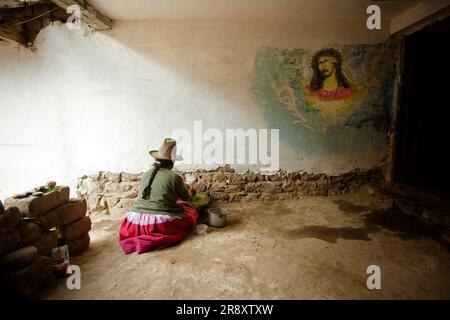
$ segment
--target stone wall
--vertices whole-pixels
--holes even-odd
[[[188,172],[177,172],[184,178],[186,183],[193,186],[199,192],[209,191],[212,201],[224,201],[228,202],[262,200],[277,200],[294,199],[300,196],[309,195],[331,196],[356,191],[362,186],[368,183],[376,184],[382,180],[382,173],[381,169],[365,170],[357,170],[338,176],[332,176],[324,174],[312,174],[304,172],[293,172],[279,171],[274,174],[266,174],[255,172],[238,173],[228,166],[212,170],[199,170]],[[89,213],[121,214],[132,206],[134,200],[138,195],[137,190],[142,174],[100,172],[96,174],[80,178],[77,183],[77,196],[86,198]]]

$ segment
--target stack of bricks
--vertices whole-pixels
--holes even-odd
[[[54,277],[53,266],[50,257],[52,249],[64,244],[68,245],[70,257],[76,255],[88,248],[90,242],[89,233],[91,226],[90,218],[86,216],[87,206],[85,199],[69,199],[70,189],[66,186],[57,186],[54,191],[46,193],[39,197],[31,196],[22,199],[6,198],[5,203],[6,211],[0,214],[0,277],[2,281],[22,295],[27,296],[32,296],[54,283]]]

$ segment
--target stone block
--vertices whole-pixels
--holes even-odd
[[[13,251],[4,256],[0,260],[0,269],[8,271],[20,269],[25,267],[31,264],[37,256],[37,248],[33,246],[29,246]]]
[[[126,211],[128,210],[134,205],[135,199],[132,199],[122,198],[117,205],[118,208],[121,208]]]
[[[62,237],[67,241],[72,241],[80,237],[91,230],[91,220],[89,217],[85,216],[69,224],[63,225],[58,228]]]
[[[229,179],[229,183],[235,185],[241,184],[245,184],[247,181],[244,175],[238,174],[239,173],[235,173],[231,175]]]
[[[252,193],[256,191],[257,189],[257,187],[255,183],[247,183],[244,188],[245,191],[249,193]]]
[[[120,200],[120,198],[116,197],[105,197],[105,200],[108,207],[109,208],[115,207],[119,202]]]
[[[244,176],[247,181],[250,182],[256,182],[258,179],[258,174],[254,172],[247,172]]]
[[[124,182],[137,182],[141,180],[141,178],[142,174],[136,174],[122,173],[121,177],[121,181]]]
[[[226,185],[224,189],[225,192],[230,193],[237,193],[242,191],[244,189],[239,185]]]
[[[84,195],[95,194],[102,192],[103,188],[102,184],[98,181],[94,181],[90,178],[85,178],[87,179],[81,179],[78,183],[78,191],[79,193]]]
[[[0,234],[0,255],[2,255],[8,253],[12,251],[20,246],[21,236],[20,232],[16,229],[15,229],[9,233],[4,234]]]
[[[72,241],[68,241],[66,242],[68,246],[69,250],[69,254],[71,257],[79,254],[84,251],[89,247],[90,241],[90,237],[88,233],[87,233]]]
[[[219,167],[217,170],[219,172],[234,172],[236,171],[232,168],[231,167],[231,166],[227,164],[227,165]]]
[[[14,230],[14,229],[20,221],[21,217],[21,213],[17,207],[11,207],[2,213],[0,213],[0,233],[2,234],[9,233]]]
[[[316,174],[312,174],[304,173],[303,175],[302,173],[302,178],[300,178],[304,181],[315,181],[319,179],[320,177],[320,176]]]
[[[124,193],[135,190],[137,188],[137,184],[135,183],[127,182],[123,183],[107,182],[104,186],[103,194],[108,195],[117,195],[121,196]]]
[[[279,192],[281,191],[281,187],[278,187],[274,182],[268,181],[264,181],[259,189],[259,190],[265,193],[272,193]]]
[[[24,268],[18,270],[5,273],[4,277],[10,287],[22,296],[30,298],[46,288],[52,286],[56,280],[54,275],[52,261],[46,257],[37,257],[31,264]]]
[[[138,195],[138,194],[137,190],[131,190],[126,192],[125,192],[121,194],[121,197],[124,198],[130,198],[132,199],[137,197]]]
[[[108,181],[115,183],[117,183],[121,182],[121,175],[120,173],[106,172],[105,171],[104,175]]]
[[[101,171],[99,172],[98,172],[94,174],[92,174],[88,176],[84,176],[80,179],[84,179],[88,178],[95,181],[101,180],[102,178],[103,173]]]
[[[102,198],[105,198],[98,194],[87,194],[86,197],[88,210],[91,212],[96,211],[101,211],[103,208],[101,202]]]
[[[290,180],[294,180],[294,181],[299,179],[301,174],[302,173],[296,172],[291,172],[287,173],[287,178]]]
[[[213,182],[221,183],[225,181],[226,177],[224,173],[222,172],[218,172],[216,173],[215,173],[213,178]]]
[[[193,183],[192,186],[197,192],[202,192],[206,191],[207,187],[207,183],[203,180],[199,180],[199,181]]]
[[[85,199],[80,199],[71,199],[66,203],[52,210],[41,215],[37,218],[37,222],[43,230],[48,230],[52,228],[71,223],[81,218],[86,215],[87,209],[87,203]]]
[[[210,189],[211,192],[219,192],[223,191],[224,187],[224,184],[222,183],[217,183],[217,182],[213,184]]]
[[[19,224],[17,228],[19,231],[21,235],[21,244],[22,246],[26,246],[32,243],[41,237],[41,229],[38,224],[30,220],[22,220]]]
[[[290,181],[287,181],[283,183],[282,186],[283,191],[288,192],[292,192],[296,190],[296,184],[294,182]]]
[[[38,253],[39,255],[46,256],[50,255],[53,248],[57,247],[58,243],[58,232],[54,230],[50,230],[52,231],[47,231],[42,233],[41,237],[37,240],[33,242],[33,246],[37,247]]]
[[[286,174],[285,176],[284,172],[278,171],[280,172],[276,172],[278,173],[268,175],[269,180],[272,181],[282,181],[286,178]]]
[[[211,200],[224,201],[228,201],[229,199],[229,195],[228,193],[220,192],[214,192],[212,193],[211,194]]]
[[[212,183],[214,179],[214,173],[210,172],[206,173],[205,173],[201,175],[201,180],[206,184]]]
[[[55,191],[45,193],[40,197],[30,196],[26,198],[22,199],[15,199],[12,197],[5,199],[5,207],[17,207],[22,214],[22,215],[35,218],[42,214],[51,210],[65,203],[69,200],[70,189],[66,186],[58,186]]]

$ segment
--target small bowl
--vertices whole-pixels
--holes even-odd
[[[204,224],[197,224],[195,227],[194,225],[193,232],[197,234],[206,235],[206,232],[208,228],[208,226]]]

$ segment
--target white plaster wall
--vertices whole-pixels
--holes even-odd
[[[253,67],[255,54],[263,47],[296,48],[320,48],[326,45],[376,43],[386,40],[389,34],[389,25],[379,31],[367,31],[364,16],[360,19],[338,20],[194,20],[118,21],[112,30],[104,33],[87,34],[82,30],[70,31],[63,25],[47,26],[36,38],[37,53],[2,42],[0,48],[0,187],[3,197],[43,183],[50,179],[73,186],[76,177],[101,170],[139,172],[147,169],[150,163],[147,149],[159,146],[161,140],[177,128],[192,128],[195,120],[202,120],[205,128],[266,128],[267,125],[253,96]],[[367,168],[380,164],[385,151],[332,157],[319,162],[299,156],[298,150],[291,150],[281,145],[280,168],[337,173],[358,167]]]

